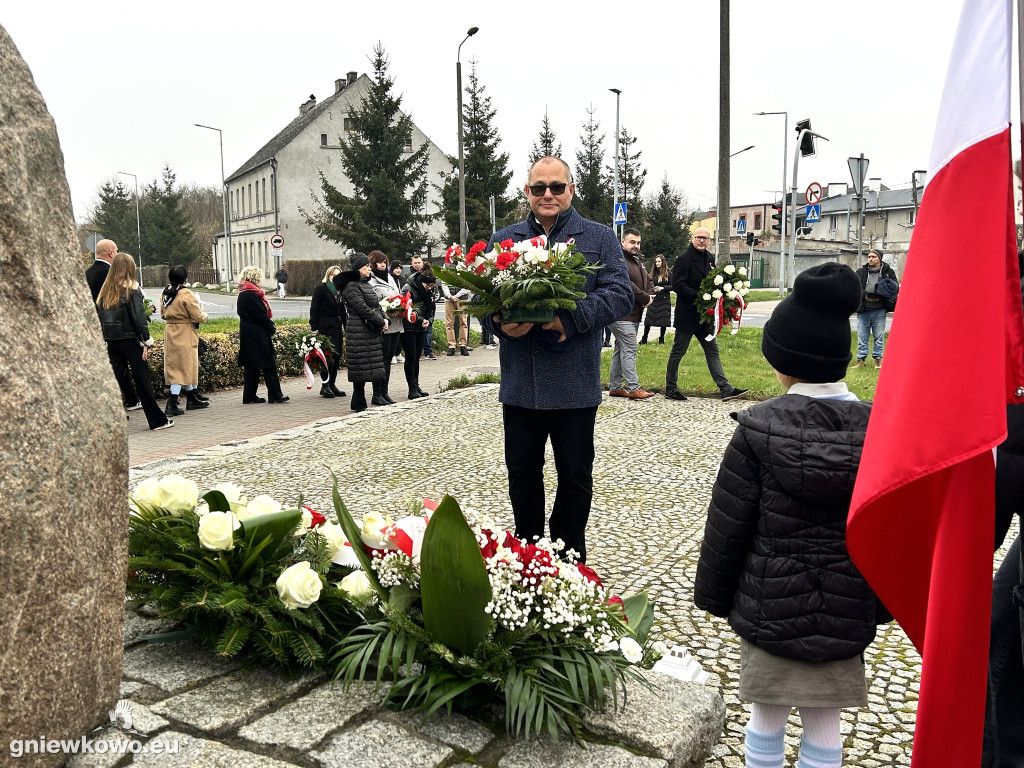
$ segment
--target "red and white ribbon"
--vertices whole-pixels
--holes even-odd
[[[309,364],[310,359],[317,357],[321,360],[325,371],[329,368],[326,357],[320,348],[315,348],[307,354],[304,360],[304,373],[307,380],[307,390],[311,390],[314,385],[314,376]]]

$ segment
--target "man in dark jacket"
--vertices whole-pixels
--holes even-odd
[[[286,285],[288,278],[288,274],[283,264],[275,273],[275,278],[278,284],[278,296],[283,299],[286,295]]]
[[[95,249],[95,261],[86,271],[86,277],[91,293],[94,305],[110,268],[110,264],[117,252],[117,246],[112,240],[104,239],[97,243]],[[121,391],[123,404],[126,410],[138,410],[142,408],[142,404],[134,386],[128,363],[124,359],[111,360],[114,371],[115,378]]]
[[[861,282],[862,290],[862,300],[857,312],[857,322],[858,344],[857,361],[853,367],[863,367],[867,362],[869,335],[874,337],[872,354],[875,368],[880,368],[883,354],[887,310],[884,301],[875,291],[879,281],[886,278],[896,281],[896,274],[890,266],[881,261],[881,250],[872,248],[867,257],[867,263],[857,270],[857,275]]]
[[[644,400],[654,395],[640,387],[636,369],[637,341],[637,330],[643,309],[651,303],[654,293],[653,281],[644,268],[640,254],[641,234],[636,228],[626,228],[623,233],[621,243],[634,300],[629,313],[609,326],[616,340],[610,368],[609,389],[610,396]]]
[[[668,399],[687,400],[677,387],[679,365],[688,348],[692,338],[696,336],[704,352],[709,371],[714,382],[720,389],[722,400],[731,400],[741,396],[750,390],[733,387],[724,374],[716,339],[707,340],[709,329],[698,316],[695,303],[701,282],[714,269],[714,258],[707,250],[710,240],[710,230],[704,227],[697,227],[694,231],[691,243],[687,250],[676,259],[671,276],[672,288],[677,294],[674,323],[675,334],[667,365],[665,394]]]
[[[588,261],[602,265],[600,269],[587,275],[582,291],[586,295],[573,310],[558,309],[554,320],[536,327],[533,323],[499,323],[497,316],[482,319],[502,339],[499,349],[501,372],[499,399],[503,406],[506,463],[517,537],[529,540],[545,535],[545,495],[543,471],[546,442],[550,437],[559,481],[549,524],[550,539],[560,539],[586,561],[585,531],[593,494],[594,431],[597,408],[602,400],[600,353],[603,328],[627,314],[634,300],[620,244],[609,227],[584,219],[571,206],[574,189],[568,165],[558,157],[544,156],[532,165],[525,190],[532,211],[527,219],[492,234],[491,244],[508,239],[518,242],[545,234],[550,244],[572,240]]]

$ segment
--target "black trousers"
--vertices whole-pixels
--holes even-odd
[[[248,402],[256,397],[261,373],[266,384],[269,400],[277,400],[283,396],[277,371],[274,367],[261,369],[255,368],[243,367],[243,402]]]
[[[132,406],[140,402],[140,398],[133,383],[133,379],[130,366],[125,358],[118,355],[116,359],[108,354],[122,397],[123,404],[127,407]]]
[[[587,408],[542,410],[503,405],[505,458],[509,479],[509,495],[514,514],[517,537],[529,540],[544,536],[546,503],[543,472],[546,442],[550,436],[557,475],[557,487],[549,525],[550,539],[563,539],[566,549],[576,550],[582,563],[586,558],[585,530],[589,516],[593,494],[594,434],[597,406]]]
[[[403,333],[382,334],[382,350],[385,379],[381,382],[373,382],[373,391],[375,395],[389,394],[389,387],[392,363],[393,358],[397,355]]]
[[[424,349],[425,332],[406,331],[401,334],[401,342],[405,359],[404,366],[404,372],[407,383],[410,389],[418,385],[420,362],[420,356]]]
[[[134,379],[133,391],[137,391],[138,399],[132,402],[141,402],[150,430],[165,424],[168,420],[157,403],[154,391],[149,377],[148,366],[142,356],[143,348],[135,338],[106,341],[108,357],[116,374],[120,366],[126,371],[130,371],[127,384],[132,387],[132,379]]]

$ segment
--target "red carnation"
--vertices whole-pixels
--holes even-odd
[[[510,239],[505,240],[501,241],[500,246],[503,250],[511,250],[514,246],[514,241]]]
[[[628,619],[625,613],[624,606],[621,596],[614,595],[607,600],[607,604],[612,605],[618,605],[622,611],[622,618],[623,622],[628,624]]]
[[[472,261],[477,254],[486,249],[487,245],[485,241],[478,241],[469,249],[468,259]]]
[[[504,547],[509,549],[518,555],[523,550],[522,542],[518,539],[510,532],[506,531],[505,534],[505,539],[503,543]]]
[[[499,254],[496,259],[495,265],[498,270],[506,270],[515,260],[515,254],[506,251]]]
[[[474,270],[477,275],[482,274],[486,271],[487,267],[487,263],[483,262]]]
[[[603,585],[596,571],[582,563],[576,563],[576,566],[580,573],[589,581],[595,583],[599,586]]]
[[[486,538],[486,544],[481,549],[482,556],[486,559],[495,556],[497,549],[497,538],[493,532],[487,529],[481,529],[481,534]]]
[[[311,528],[319,527],[326,522],[326,517],[308,506],[304,506],[303,508],[311,513]]]

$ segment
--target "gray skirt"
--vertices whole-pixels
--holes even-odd
[[[741,664],[739,696],[742,701],[764,704],[829,708],[860,707],[867,705],[867,689],[863,659],[860,655],[848,659],[825,662],[813,662],[791,659],[772,654],[741,638]]]

